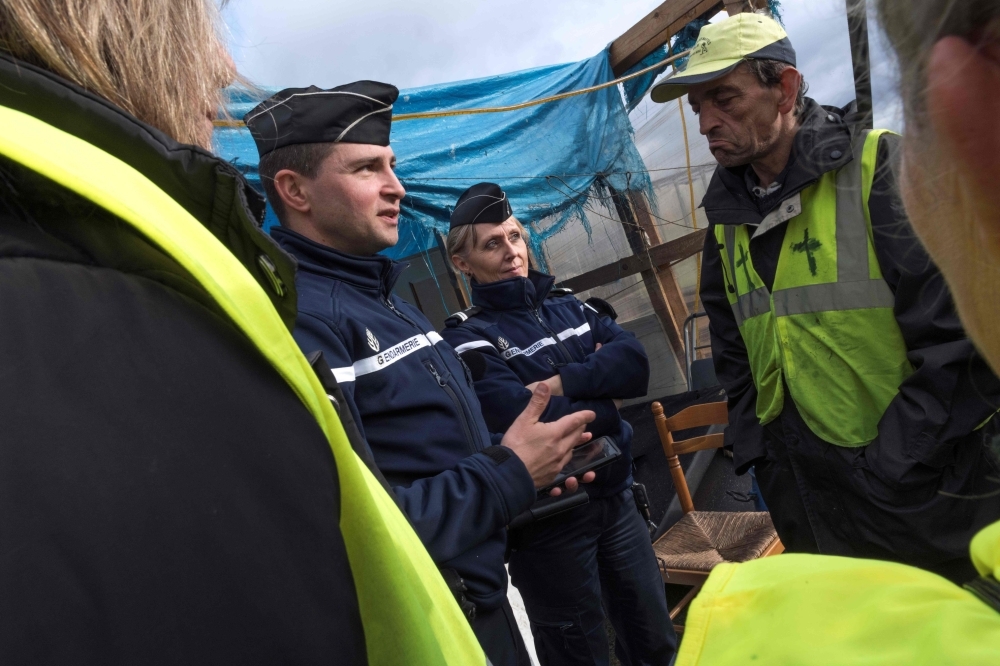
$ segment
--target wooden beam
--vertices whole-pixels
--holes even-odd
[[[670,265],[653,264],[652,268],[656,272],[668,301],[673,316],[680,326],[683,336],[683,323],[689,315],[687,306]],[[640,227],[646,235],[649,245],[660,245],[659,233],[655,225],[644,194],[642,192],[631,190],[629,194],[629,199]]]
[[[642,254],[631,256],[586,272],[561,282],[558,286],[569,288],[576,292],[581,292],[648,270],[652,267],[658,268],[671,265],[695,255],[703,249],[707,230],[701,229],[677,239],[647,248]]]
[[[611,43],[609,58],[614,74],[619,76],[667,41],[691,21],[716,7],[722,8],[721,0],[667,0]]]
[[[655,315],[673,351],[679,368],[683,368],[684,349],[683,334],[683,319],[678,320],[670,305],[664,285],[655,269],[647,264],[647,268],[639,271]],[[620,192],[614,188],[609,183],[605,183],[610,193],[627,239],[634,255],[640,255],[645,252],[649,244],[637,219],[629,198],[626,193]]]

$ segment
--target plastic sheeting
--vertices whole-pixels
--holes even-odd
[[[397,174],[408,192],[401,204],[399,243],[384,253],[396,259],[427,251],[437,245],[436,233],[447,233],[450,212],[462,191],[480,181],[498,182],[508,194],[515,214],[527,227],[535,256],[546,270],[542,243],[575,219],[587,226],[581,210],[590,194],[608,184],[619,190],[642,189],[653,202],[651,183],[633,140],[632,129],[618,85],[601,90],[516,111],[393,122],[391,143],[397,157]],[[596,56],[580,62],[539,68],[479,79],[402,90],[393,112],[397,114],[513,105],[614,80],[606,49]],[[240,167],[253,185],[260,187],[256,149],[247,128],[218,127],[215,134],[217,153]],[[227,109],[234,118],[241,118],[261,97],[234,91]],[[649,76],[644,89],[631,89],[630,99],[643,96],[653,80]],[[267,226],[276,221],[270,211]],[[544,230],[537,224],[546,218]]]

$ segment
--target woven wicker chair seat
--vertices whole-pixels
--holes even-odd
[[[744,562],[760,558],[777,536],[768,512],[705,512],[693,511],[688,513],[652,545],[662,567],[694,571],[710,571],[715,565],[725,562]]]

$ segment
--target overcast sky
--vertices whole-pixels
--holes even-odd
[[[277,87],[314,85],[329,87],[360,79],[383,80],[404,88],[485,76],[591,57],[658,5],[657,0],[423,0],[232,0],[225,10],[233,55],[243,74],[259,85]],[[820,102],[842,105],[854,98],[844,0],[783,0],[784,24],[798,53],[799,66],[812,86],[810,94]],[[876,124],[899,129],[898,108],[892,88],[892,71],[874,23],[870,23]]]

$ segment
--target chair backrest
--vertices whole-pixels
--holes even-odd
[[[694,510],[693,501],[677,455],[723,446],[724,437],[722,433],[709,434],[675,442],[671,433],[692,428],[720,424],[728,424],[728,404],[724,401],[691,406],[668,418],[664,414],[662,406],[659,402],[653,402],[651,407],[654,419],[682,509],[685,514]]]

